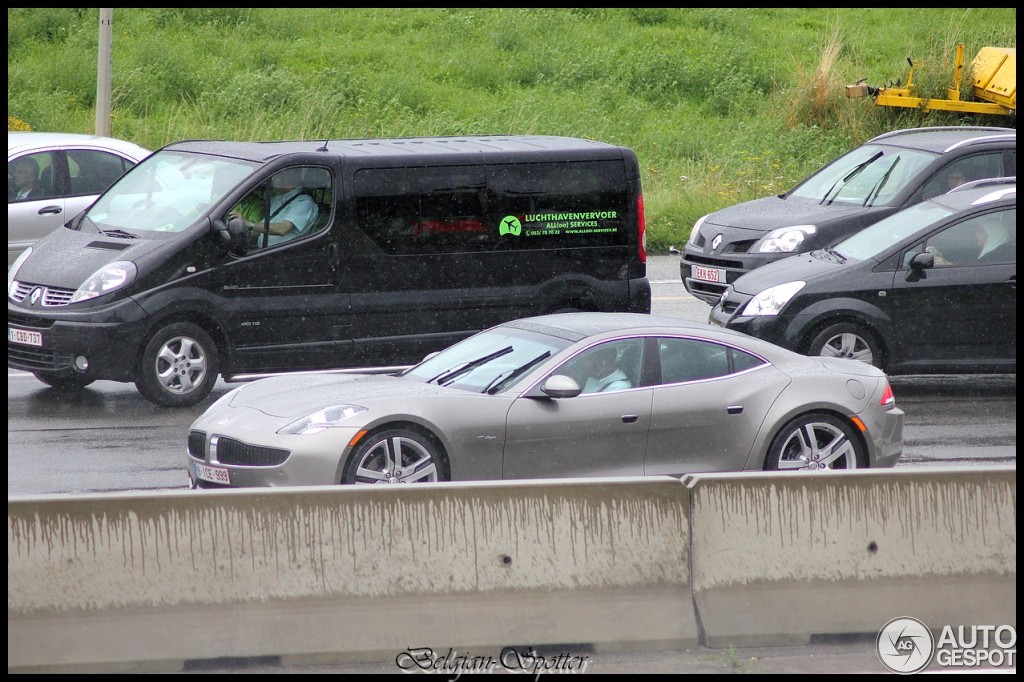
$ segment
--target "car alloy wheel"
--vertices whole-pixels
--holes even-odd
[[[770,449],[765,468],[784,471],[823,471],[837,469],[848,470],[866,466],[866,458],[863,451],[863,446],[854,434],[852,428],[836,417],[822,413],[801,416],[790,422],[777,436]]]
[[[218,358],[216,346],[208,334],[196,325],[189,323],[177,323],[166,326],[153,335],[143,351],[136,386],[145,398],[159,405],[178,407],[194,405],[206,397],[212,389],[218,372]]]
[[[434,482],[446,480],[444,457],[440,449],[426,436],[418,432],[406,429],[389,429],[367,437],[366,441],[359,445],[346,468],[342,483],[371,484],[388,484]]]

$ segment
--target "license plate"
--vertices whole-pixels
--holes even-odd
[[[37,332],[12,328],[8,327],[8,338],[9,342],[40,347],[43,345],[43,338],[41,333]]]
[[[726,279],[726,273],[724,269],[711,268],[694,265],[692,266],[692,277],[698,280],[715,283],[725,283]]]
[[[210,482],[222,484],[226,485],[230,485],[230,481],[229,470],[222,468],[209,466],[204,464],[194,463],[195,474],[197,478]]]

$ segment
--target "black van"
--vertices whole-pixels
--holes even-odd
[[[512,318],[566,310],[650,312],[651,296],[646,266],[643,202],[637,157],[630,149],[590,140],[544,136],[498,136],[265,142],[183,141],[165,146],[121,178],[86,211],[24,253],[8,272],[8,364],[58,388],[79,388],[99,379],[132,382],[149,401],[166,406],[191,406],[208,395],[217,378],[268,372],[409,364],[479,330]]]

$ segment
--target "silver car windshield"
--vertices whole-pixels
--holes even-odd
[[[888,217],[864,229],[836,245],[833,250],[843,257],[853,260],[863,260],[876,257],[896,244],[940,221],[955,212],[935,202],[924,202]]]
[[[473,392],[495,392],[508,387],[542,361],[572,344],[568,340],[536,332],[508,327],[499,327],[482,332],[456,344],[406,371],[402,376],[426,383],[431,382]]]
[[[85,218],[101,230],[123,230],[133,232],[183,232],[210,211],[229,192],[258,168],[259,164],[240,160],[172,151],[160,151],[148,158],[114,184],[85,214]]]
[[[922,170],[935,159],[935,155],[927,152],[872,145],[865,145],[846,154],[821,169],[790,192],[789,196],[813,200],[823,205],[834,204],[869,206],[886,206],[908,185],[920,177]]]

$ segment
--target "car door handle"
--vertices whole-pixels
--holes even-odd
[[[622,423],[636,423],[638,420],[638,415],[632,414],[622,415]]]
[[[740,405],[733,405],[731,406],[727,406],[726,410],[728,414],[734,415],[743,414],[744,407]]]
[[[37,215],[58,214],[62,212],[62,207],[58,205],[51,205],[40,208]]]

